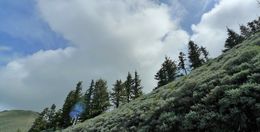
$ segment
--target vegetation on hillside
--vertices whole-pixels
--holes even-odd
[[[15,110],[12,110],[8,111],[4,111],[0,112],[0,132],[19,132],[17,131],[23,132],[27,132],[30,128],[33,123],[33,121],[37,118],[38,114],[38,113],[30,111]]]
[[[142,132],[149,131],[151,132],[156,131],[217,131],[221,132],[226,131],[236,131],[240,132],[247,131],[255,131],[260,130],[260,75],[260,33],[253,35],[240,44],[227,51],[217,58],[209,60],[207,63],[194,70],[188,75],[180,78],[169,84],[155,90],[151,93],[143,96],[110,112],[103,114],[78,125],[75,127],[66,129],[65,131],[84,131],[88,132],[103,131],[138,131]]]
[[[36,118],[32,126],[28,132],[39,132],[43,130],[52,131],[58,130],[72,125],[75,120],[84,121],[91,118],[95,117],[107,111],[110,107],[112,103],[116,109],[121,105],[129,102],[143,95],[140,77],[136,70],[133,79],[131,73],[128,73],[126,81],[122,82],[121,80],[116,82],[112,90],[109,94],[107,83],[105,80],[101,79],[95,80],[97,81],[92,80],[89,89],[82,95],[82,82],[78,82],[75,90],[70,91],[66,98],[62,109],[56,110],[56,107],[54,103],[50,108],[45,108],[40,114],[38,118]]]
[[[50,108],[46,108],[35,121],[30,131],[35,132],[43,130],[54,130],[71,126],[79,116],[81,121],[87,120],[84,127],[80,127],[74,130],[82,129],[88,131],[161,131],[203,131],[207,130],[218,131],[242,131],[249,130],[254,131],[259,129],[260,118],[259,115],[259,92],[260,54],[259,42],[260,18],[248,23],[248,26],[240,26],[241,34],[235,32],[231,29],[227,28],[228,35],[222,55],[215,59],[208,59],[209,52],[204,47],[200,47],[193,41],[189,41],[188,46],[188,60],[190,65],[186,65],[187,60],[184,53],[180,52],[178,66],[170,57],[166,57],[155,77],[158,82],[156,89],[150,94],[143,96],[141,81],[136,71],[133,78],[129,72],[125,81],[117,80],[111,92],[108,91],[107,81],[101,79],[95,81],[93,80],[89,88],[83,96],[82,91],[82,82],[78,83],[76,89],[71,91],[68,95],[62,109],[55,111],[55,104]],[[117,109],[101,116],[99,116],[107,111],[112,104]],[[76,114],[71,112],[76,108],[81,107],[82,111]],[[188,75],[187,68],[193,70]],[[94,122],[94,124],[88,121]]]

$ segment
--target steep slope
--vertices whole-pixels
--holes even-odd
[[[88,120],[72,128],[69,128],[64,131],[84,131],[88,132],[95,131],[101,131],[105,132],[110,131],[138,131],[142,132],[163,131],[207,131],[255,131],[260,130],[260,33],[248,39],[222,55],[212,60],[211,60],[201,67],[193,71],[187,76],[185,76],[171,83],[156,90],[149,94],[139,98],[132,102],[110,112],[105,113],[93,119]]]
[[[30,111],[14,110],[9,110],[11,111],[6,111],[0,112],[0,132],[17,132],[19,129],[22,132],[27,132],[31,126],[33,122],[38,115],[38,113]]]

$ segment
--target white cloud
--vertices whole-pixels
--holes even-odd
[[[191,26],[194,33],[192,37],[192,39],[196,41],[199,44],[206,46],[210,52],[211,56],[215,57],[216,56],[220,54],[224,46],[224,43],[227,36],[226,33],[226,27],[229,27],[233,29],[238,32],[239,30],[239,25],[241,24],[245,24],[250,21],[257,18],[260,14],[260,9],[257,4],[255,0],[220,0],[218,5],[217,5],[210,11],[202,16],[202,18],[199,24]]]
[[[71,86],[67,81],[69,73],[66,74],[64,73],[69,71],[63,71],[62,67],[66,60],[72,56],[70,56],[73,52],[73,48],[68,48],[64,50],[59,50],[51,51],[53,50],[45,51],[40,51],[32,55],[25,58],[20,59],[16,59],[16,60],[9,63],[4,67],[1,68],[0,73],[1,73],[0,78],[1,82],[0,87],[1,87],[0,100],[1,100],[0,104],[5,104],[12,108],[16,108],[29,109],[33,108],[38,110],[45,106],[40,106],[47,103],[51,103],[53,98],[54,100],[56,96],[58,97],[64,94],[64,92],[67,92],[69,86]],[[65,90],[60,92],[59,90]]]
[[[171,15],[169,11],[169,7],[163,4],[159,5],[149,0],[126,0],[122,1],[110,0],[97,1],[93,0],[39,0],[38,6],[43,18],[47,21],[52,29],[60,34],[75,46],[64,49],[40,51],[30,56],[16,60],[11,62],[0,70],[0,88],[1,86],[0,100],[13,106],[19,108],[31,109],[38,110],[52,103],[61,104],[69,90],[73,89],[76,82],[83,79],[85,88],[88,86],[91,79],[97,79],[101,77],[108,80],[110,89],[116,79],[125,79],[126,75],[128,71],[133,72],[135,69],[139,71],[145,88],[145,92],[151,91],[157,83],[154,79],[154,75],[159,68],[163,60],[165,55],[176,56],[181,48],[182,50],[189,38],[188,34],[179,28],[177,22],[171,19]]]

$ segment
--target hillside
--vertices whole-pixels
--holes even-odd
[[[138,131],[142,132],[161,131],[216,131],[255,131],[260,130],[260,34],[257,34],[218,57],[209,61],[204,65],[191,72],[188,76],[185,76],[144,96],[137,99],[110,112],[105,113],[93,119],[88,120],[72,128],[69,128],[64,131],[84,131],[88,132],[95,131]]]
[[[0,112],[0,132],[14,132],[18,131],[18,129],[22,131],[20,132],[27,132],[28,130],[31,126],[33,122],[38,115],[38,113],[30,111],[14,110],[9,110],[11,111],[6,111]]]

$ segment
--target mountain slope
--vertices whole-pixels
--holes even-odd
[[[85,131],[89,132],[94,131],[138,131],[142,132],[163,131],[233,131],[255,131],[260,130],[260,33],[246,40],[241,44],[228,51],[222,55],[208,62],[204,65],[191,72],[188,76],[185,76],[144,96],[137,99],[110,112],[105,113],[93,119],[88,120],[72,128],[69,128],[64,131]]]
[[[18,131],[18,129],[22,132],[27,132],[28,130],[31,126],[33,122],[38,115],[38,113],[30,111],[14,110],[9,110],[11,111],[6,111],[0,112],[0,132],[14,132]]]

